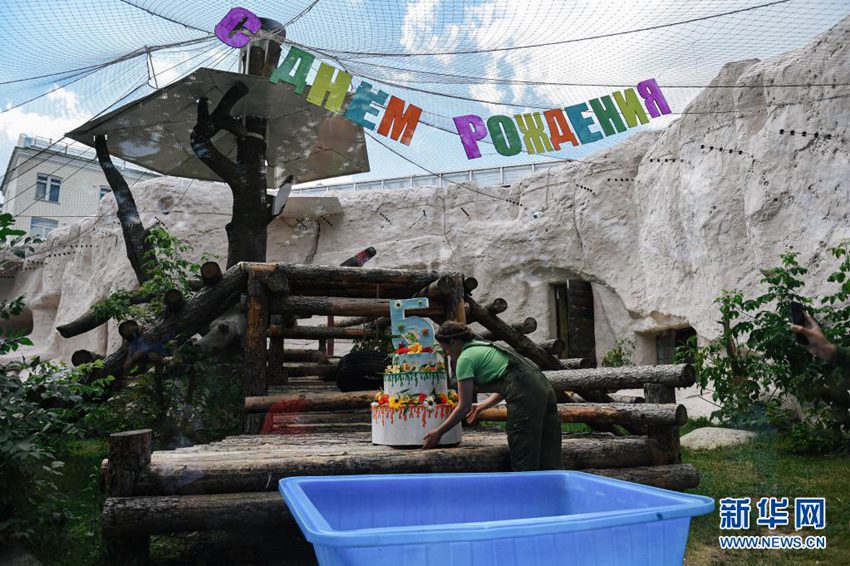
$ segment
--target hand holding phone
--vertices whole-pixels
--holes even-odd
[[[802,304],[793,300],[790,304],[790,319],[792,324],[800,326],[805,326],[804,311]],[[808,345],[808,339],[803,335],[795,332],[796,343],[803,345]]]

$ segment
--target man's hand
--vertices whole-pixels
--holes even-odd
[[[467,423],[471,425],[475,424],[478,417],[478,413],[481,411],[481,407],[478,403],[474,403],[470,410],[467,414],[466,419]]]
[[[836,356],[836,347],[826,339],[817,322],[806,312],[804,312],[805,325],[790,325],[790,329],[794,332],[804,336],[808,339],[808,344],[804,347],[813,355],[830,362],[835,362]]]
[[[429,449],[437,447],[442,435],[437,428],[427,433],[426,434],[423,441],[423,449]]]

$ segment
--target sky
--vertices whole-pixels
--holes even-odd
[[[354,76],[353,89],[361,79],[423,109],[422,120],[409,147],[380,136],[367,137],[371,171],[353,177],[362,180],[564,159],[579,159],[614,144],[642,127],[660,128],[675,120],[727,62],[755,57],[765,59],[802,46],[850,13],[850,2],[831,0],[631,0],[522,0],[414,0],[408,1],[362,0],[256,1],[239,4],[260,16],[287,23],[287,39],[320,56],[316,59],[345,69]],[[40,42],[34,47],[25,32],[0,36],[0,162],[4,168],[20,133],[55,139],[100,113],[146,95],[202,66],[235,71],[239,52],[221,43],[211,31],[233,4],[221,1],[115,0],[0,1],[0,14],[18,30],[34,30]],[[511,115],[572,105],[634,85],[645,79],[656,78],[673,112],[649,124],[576,149],[567,144],[561,152],[503,157],[489,144],[481,144],[482,158],[468,160],[451,118],[461,115]]]

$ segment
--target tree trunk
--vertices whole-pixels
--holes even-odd
[[[105,135],[97,135],[95,139],[95,147],[98,161],[111,188],[117,205],[117,215],[121,224],[127,256],[141,286],[151,277],[144,267],[146,255],[150,250],[150,246],[146,243],[147,231],[142,224],[133,196],[123,176],[111,161]]]

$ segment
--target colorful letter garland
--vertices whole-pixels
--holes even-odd
[[[646,123],[671,111],[655,79],[647,79],[630,88],[575,105],[513,116],[495,115],[484,121],[478,114],[453,117],[455,126],[468,159],[482,157],[477,143],[489,137],[498,153],[505,156],[517,155],[524,150],[529,154],[559,151],[562,144],[569,142],[574,147],[594,142]],[[347,120],[409,146],[421,116],[422,109],[382,90],[376,90],[365,80],[361,79],[343,114]],[[320,63],[315,78],[307,93],[307,101],[336,113],[342,113],[346,95],[352,83],[352,75],[325,63]],[[250,35],[260,30],[260,20],[246,8],[232,8],[215,28],[216,36],[228,45],[241,48],[250,41]],[[314,55],[293,46],[269,79],[273,83],[284,82],[293,85],[297,94],[303,94],[307,86],[307,76],[315,59]],[[598,126],[602,131],[593,131],[591,126]],[[382,105],[384,112],[379,121]]]

